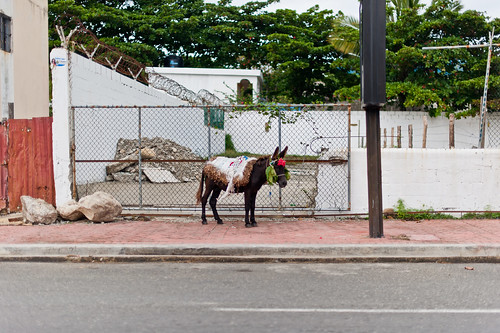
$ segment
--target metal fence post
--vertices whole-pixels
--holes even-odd
[[[348,206],[347,210],[351,210],[351,105],[348,105],[348,141],[347,148],[348,146],[347,157],[347,170],[348,168],[347,173],[348,174],[347,178],[348,186],[347,190],[348,202]],[[359,134],[358,136],[358,149],[359,147]],[[358,123],[358,133],[359,131],[359,125]]]
[[[142,210],[143,207],[142,178],[142,158],[141,154],[142,138],[142,111],[141,107],[138,107],[138,136],[139,134],[138,141],[138,163],[139,185],[139,206]]]
[[[282,127],[281,112],[281,108],[279,108],[278,111],[278,140],[279,150],[281,153],[282,137]],[[279,209],[282,210],[282,190],[280,186],[278,190],[279,200]]]
[[[210,113],[211,109],[210,108],[206,108],[207,112],[207,119],[208,137],[208,159],[212,158],[211,157],[211,127],[210,129],[211,123],[210,124],[211,119],[211,115]]]
[[[76,157],[75,134],[75,109],[72,105],[70,108],[70,156],[71,162],[72,184],[72,197],[74,200],[78,200],[78,192],[76,180]]]

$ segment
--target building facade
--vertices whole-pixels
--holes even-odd
[[[48,0],[0,0],[0,119],[29,119],[35,117],[44,117],[49,116],[49,92],[48,11]]]
[[[191,68],[181,67],[155,67],[151,70],[165,76],[173,80],[196,93],[202,89],[207,90],[217,96],[218,98],[227,103],[232,103],[241,98],[248,99],[247,102],[256,101],[261,93],[263,78],[260,70],[234,69]]]

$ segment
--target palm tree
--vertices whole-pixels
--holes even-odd
[[[344,54],[359,56],[360,47],[359,42],[359,19],[353,16],[341,16],[335,20],[332,33],[329,38],[329,41],[333,46],[336,50]]]
[[[330,36],[329,40],[336,50],[344,54],[359,56],[360,45],[359,44],[359,18],[352,16],[345,16],[341,15],[334,23],[332,34]],[[405,9],[418,9],[424,6],[418,0],[390,0],[389,8],[387,21],[396,21],[402,14]]]

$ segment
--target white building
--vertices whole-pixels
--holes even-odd
[[[196,93],[201,90],[204,89],[212,93],[225,102],[229,102],[239,96],[244,96],[251,93],[253,100],[257,99],[261,91],[263,79],[261,70],[230,69],[188,68],[182,67],[156,67],[151,70],[165,76],[175,81],[186,88]]]
[[[0,0],[0,119],[10,118],[27,119],[34,117],[45,117],[49,115],[49,92],[48,21],[48,0]]]

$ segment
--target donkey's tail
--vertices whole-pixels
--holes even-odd
[[[205,176],[205,172],[203,170],[202,173],[199,187],[196,195],[197,203],[198,205],[199,203],[200,205],[203,192],[203,188]]]

